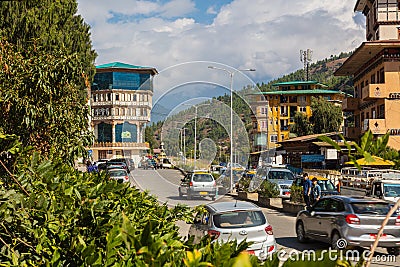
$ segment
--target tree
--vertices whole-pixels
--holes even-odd
[[[294,122],[295,124],[290,128],[291,132],[296,134],[297,136],[301,136],[308,135],[313,133],[313,128],[306,115],[300,112],[296,112],[295,116],[294,117]]]
[[[341,124],[343,120],[342,114],[341,107],[329,102],[321,97],[317,98],[313,98],[311,103],[312,115],[310,120],[313,125],[313,131],[315,134],[333,132],[339,131]]]
[[[42,154],[48,156],[59,156],[72,163],[74,159],[85,152],[84,147],[90,145],[92,139],[89,130],[89,123],[88,92],[94,73],[94,61],[96,54],[92,49],[89,31],[89,26],[85,24],[80,16],[76,15],[77,9],[77,4],[75,0],[50,1],[34,0],[32,1],[4,1],[0,3],[0,108],[2,112],[0,116],[1,121],[0,132],[7,134],[17,134],[25,146],[33,146]]]

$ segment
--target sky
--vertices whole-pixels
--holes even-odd
[[[91,35],[94,48],[97,52],[96,65],[118,61],[134,65],[155,67],[164,79],[164,83],[155,84],[157,99],[170,90],[182,84],[181,76],[191,76],[193,81],[203,81],[214,75],[212,82],[220,81],[223,86],[228,87],[229,79],[224,72],[207,69],[210,64],[225,68],[246,69],[251,68],[257,71],[245,73],[245,78],[249,78],[256,83],[267,82],[299,69],[303,66],[300,60],[300,50],[312,49],[312,62],[354,50],[365,40],[365,20],[363,14],[352,11],[357,0],[208,0],[78,0],[78,12],[91,27]],[[201,71],[198,62],[207,62],[201,65]]]

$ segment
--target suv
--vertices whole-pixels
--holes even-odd
[[[322,198],[311,208],[299,212],[296,221],[296,231],[298,242],[304,242],[308,239],[321,240],[319,241],[330,243],[333,249],[344,249],[342,239],[346,245],[353,246],[370,247],[374,242],[382,223],[393,204],[386,201],[367,197],[338,196],[326,196]],[[384,234],[379,240],[378,247],[385,247],[390,255],[399,255],[400,241],[400,217],[399,213],[393,213],[384,229]]]
[[[195,196],[204,197],[208,196],[215,200],[217,193],[217,189],[216,182],[210,172],[202,171],[194,171],[186,174],[182,180],[181,178],[181,183],[178,189],[180,198],[181,196],[186,195],[188,200]]]
[[[294,181],[294,174],[288,169],[282,166],[278,165],[266,165],[258,168],[256,173],[252,179],[249,186],[249,191],[257,191],[263,181],[267,179],[269,181],[278,185],[279,193],[279,197],[284,198],[290,198],[290,188]]]
[[[135,169],[135,167],[133,159],[127,158],[114,158],[116,159],[112,159],[108,160],[107,164],[112,165],[114,163],[122,162],[126,164],[129,170],[130,171]]]
[[[216,202],[205,205],[205,209],[201,210],[196,216],[189,230],[189,235],[194,236],[194,242],[198,242],[206,235],[210,235],[216,242],[227,242],[235,239],[239,243],[244,240],[251,243],[247,249],[248,253],[256,256],[261,260],[266,260],[268,256],[276,251],[277,245],[273,234],[273,230],[262,211],[257,205],[249,202],[238,201],[236,202]]]

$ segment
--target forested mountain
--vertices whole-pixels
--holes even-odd
[[[346,59],[352,54],[350,53],[340,53],[342,54],[321,60],[309,65],[309,80],[314,80],[327,85],[330,90],[339,90],[352,95],[353,93],[353,82],[351,77],[338,77],[333,75],[336,69],[341,66]],[[197,139],[209,138],[222,147],[225,147],[225,152],[229,153],[229,138],[224,128],[215,121],[201,117],[197,122]],[[248,131],[252,126],[251,119],[252,111],[244,101],[238,96],[234,94],[233,104],[234,112],[239,115]],[[265,83],[257,84],[261,91],[268,91],[277,90],[271,85],[281,82],[304,80],[304,70],[300,69],[296,71]],[[159,122],[150,126],[146,130],[146,141],[150,143],[151,148],[159,148],[161,136],[160,133],[163,126],[163,122]],[[192,120],[184,126],[189,129],[186,132],[186,147],[187,157],[194,146],[194,122]],[[175,115],[178,121],[182,121],[189,116],[193,116],[194,108],[180,112]],[[230,95],[216,97],[216,100],[223,102],[227,105],[230,105]],[[248,88],[243,88],[244,92]]]

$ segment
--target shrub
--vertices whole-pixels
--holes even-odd
[[[292,185],[290,190],[291,192],[290,201],[293,202],[300,203],[304,203],[303,194],[303,188],[302,186]]]
[[[264,197],[270,198],[274,198],[279,196],[279,190],[278,185],[267,180],[264,180],[261,184],[261,185],[258,191],[258,194]]]

